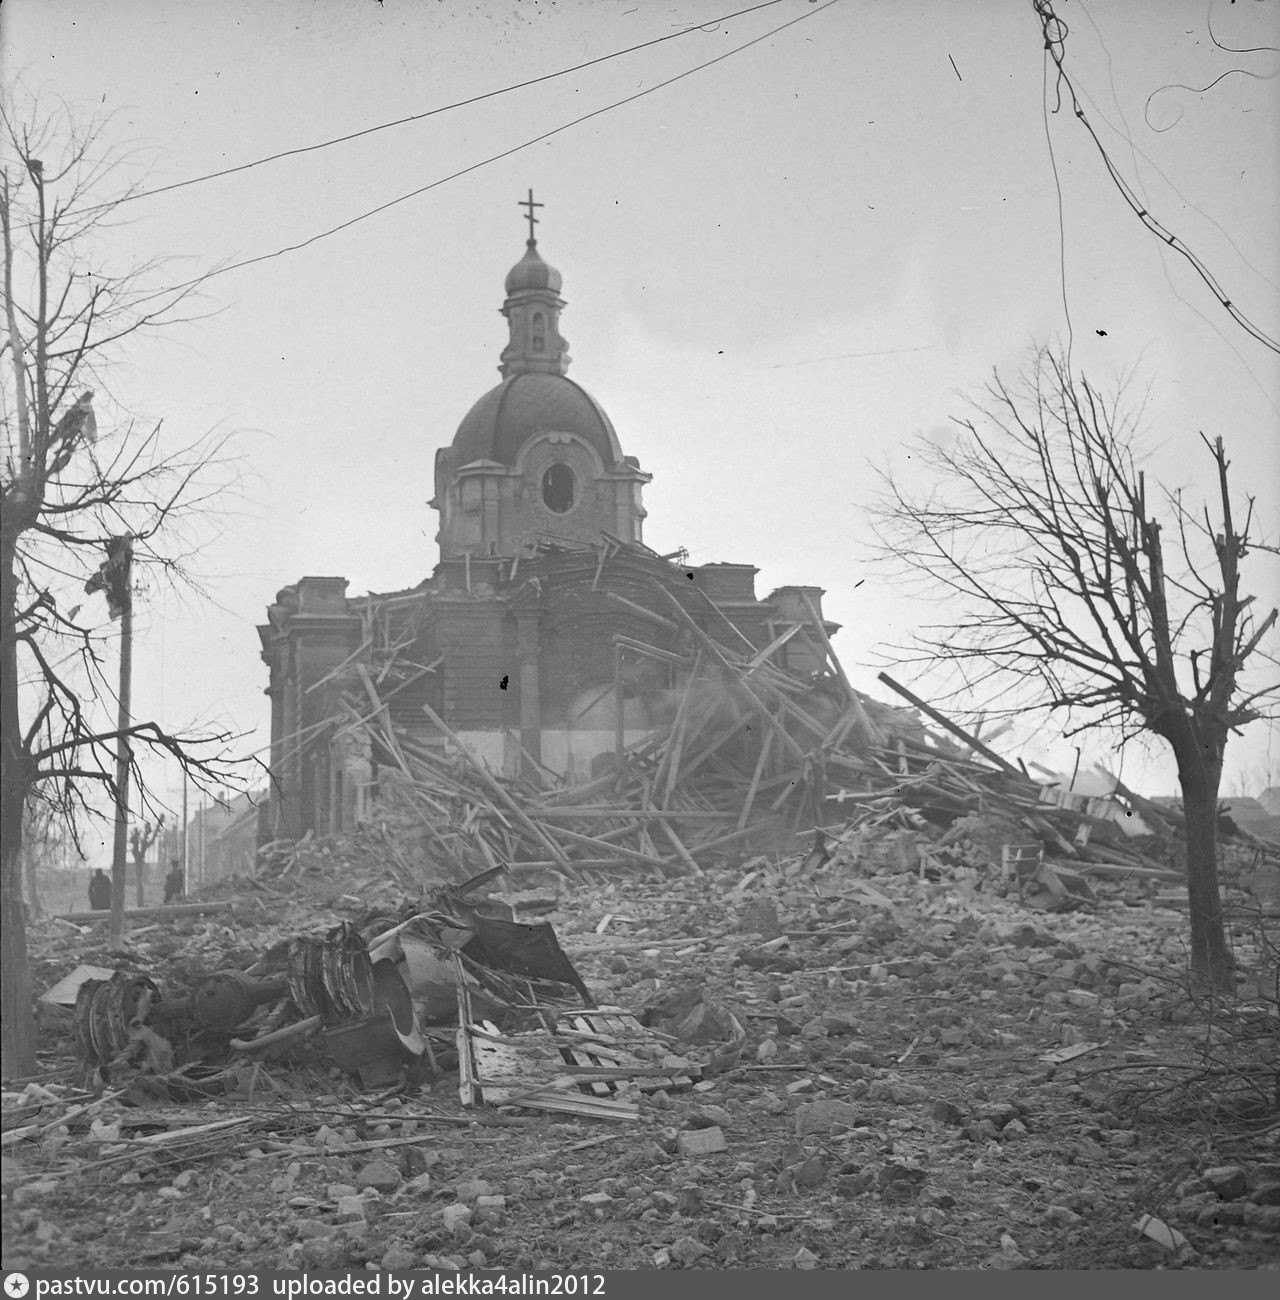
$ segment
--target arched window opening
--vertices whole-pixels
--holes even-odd
[[[568,465],[557,462],[549,467],[545,472],[542,479],[542,498],[547,508],[556,514],[564,514],[571,510],[575,504],[576,482],[574,473]]]
[[[536,351],[541,351],[545,349],[545,317],[540,311],[533,315],[532,330],[532,348]]]

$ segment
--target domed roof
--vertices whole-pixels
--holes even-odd
[[[524,257],[508,272],[505,282],[505,290],[508,296],[524,290],[547,290],[558,294],[562,287],[562,278],[559,272],[544,261],[538,252],[535,240],[529,239]]]
[[[600,404],[577,383],[559,374],[531,372],[512,375],[481,397],[463,419],[452,442],[455,466],[460,467],[478,460],[490,460],[512,467],[526,441],[542,433],[561,432],[579,435],[595,449],[607,469],[622,462],[622,452],[615,430]]]

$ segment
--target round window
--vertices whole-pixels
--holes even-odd
[[[545,472],[542,479],[542,495],[544,503],[548,509],[557,514],[567,513],[574,507],[576,492],[576,480],[573,471],[568,465],[557,462],[549,467]]]

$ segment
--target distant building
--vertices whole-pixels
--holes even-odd
[[[587,778],[603,758],[670,720],[675,692],[687,667],[674,652],[684,617],[761,650],[788,628],[822,619],[819,587],[785,587],[760,600],[754,590],[756,567],[746,564],[685,565],[644,548],[642,490],[651,477],[624,448],[602,405],[566,374],[570,359],[560,327],[562,277],[538,252],[529,197],[530,231],[525,253],[506,276],[504,305],[509,337],[500,359],[501,382],[477,401],[436,457],[433,508],[439,512],[439,561],[431,577],[412,589],[350,598],[345,577],[305,577],[279,591],[259,631],[271,705],[271,792],[264,831],[268,839],[340,832],[365,817],[381,769],[398,763],[394,742],[380,723],[408,730],[422,744],[441,748],[445,739],[432,714],[495,772]],[[775,661],[803,671],[819,668],[821,656],[806,637],[794,636],[775,652]]]
[[[1280,817],[1269,811],[1260,799],[1241,796],[1224,796],[1220,801],[1223,811],[1240,828],[1259,838],[1280,844]]]
[[[260,838],[260,819],[267,803],[267,793],[264,789],[229,796],[225,799],[202,802],[190,812],[186,828],[187,888],[192,889],[233,875],[252,875],[256,865],[256,852]],[[183,830],[180,825],[168,829],[164,837],[164,854],[161,865],[167,870],[170,861],[183,862]]]

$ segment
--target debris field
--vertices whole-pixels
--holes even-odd
[[[1119,786],[1108,808],[1075,806],[885,677],[912,708],[887,706],[853,690],[826,642],[826,670],[802,679],[689,623],[685,684],[671,726],[577,788],[493,775],[458,746],[433,747],[393,724],[367,671],[356,684],[367,709],[351,716],[392,760],[374,817],[349,838],[267,845],[255,877],[221,881],[187,904],[139,913],[114,949],[101,914],[79,913],[32,923],[43,1073],[5,1085],[3,1116],[4,1267],[589,1269],[593,1268],[1256,1268],[1280,1263],[1280,992],[1277,988],[1280,849],[1241,832],[1223,842],[1223,877],[1238,984],[1235,998],[1208,998],[1188,982],[1180,815]]]

